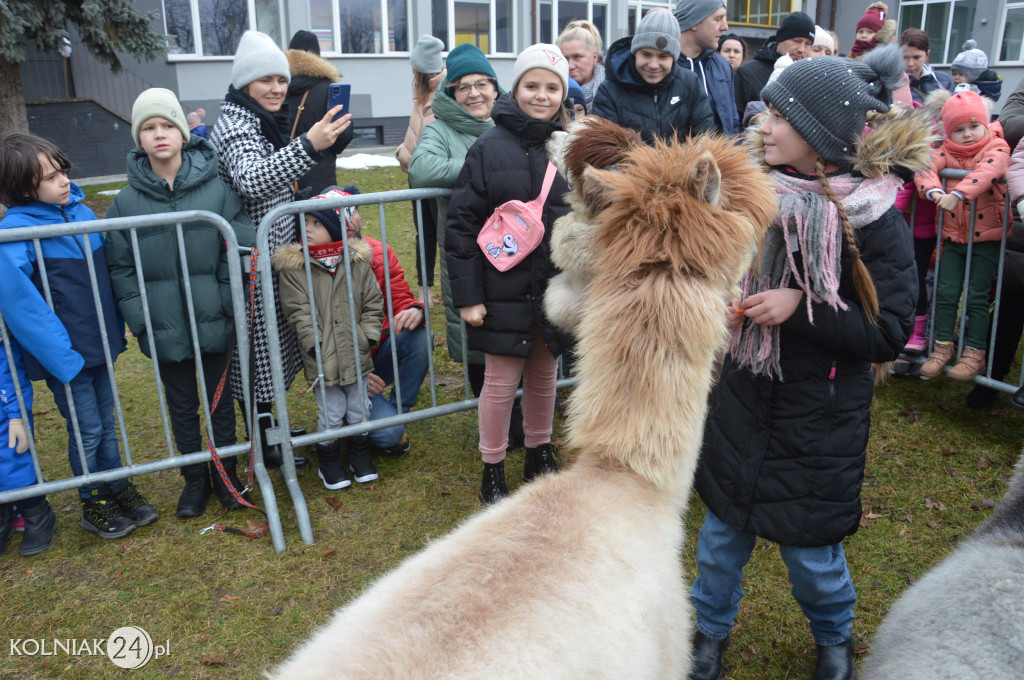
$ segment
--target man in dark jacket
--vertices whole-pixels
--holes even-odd
[[[782,55],[789,55],[795,62],[806,57],[815,37],[815,24],[809,16],[802,12],[793,12],[782,21],[776,34],[759,50],[754,54],[753,58],[739,67],[735,73],[735,100],[738,113],[741,119],[748,103],[752,101],[760,101],[761,91],[767,83],[774,68],[775,61]]]
[[[330,85],[340,81],[339,73],[331,64],[319,56],[319,43],[314,33],[300,29],[293,37],[285,54],[289,61],[291,79],[285,101],[292,115],[290,135],[293,139],[305,132],[324,116],[328,109],[328,90]],[[313,168],[297,181],[299,189],[310,188],[316,194],[337,183],[336,168],[336,158],[353,139],[353,126],[349,127],[340,134],[332,146],[319,152],[322,157]]]
[[[636,35],[618,40],[609,48],[606,67],[606,78],[595,95],[592,114],[638,131],[646,142],[650,143],[657,137],[668,140],[715,129],[715,118],[708,98],[704,92],[699,79],[693,72],[681,68],[676,62],[680,50],[678,22],[668,11],[649,12],[639,24]]]
[[[733,70],[729,62],[716,51],[721,35],[729,29],[726,20],[726,5],[724,0],[679,0],[675,14],[681,29],[680,39],[681,53],[678,62],[681,68],[694,72],[701,81],[704,93],[709,97],[717,129],[727,134],[739,133],[740,122],[737,112],[734,93]]]

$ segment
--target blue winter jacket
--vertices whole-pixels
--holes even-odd
[[[0,295],[0,312],[12,334],[25,352],[25,361],[29,377],[34,380],[52,376],[66,384],[83,368],[102,366],[106,362],[101,332],[100,318],[106,331],[108,348],[113,359],[125,349],[124,323],[113,296],[104,251],[104,234],[94,233],[45,238],[39,241],[54,309],[47,305],[33,241],[0,243],[0,269],[4,274]],[[61,206],[37,201],[24,206],[11,206],[0,224],[0,229],[6,229],[95,220],[93,212],[81,202],[85,194],[72,182],[68,204]],[[98,315],[90,280],[86,256],[92,259],[97,281],[100,309]]]
[[[713,49],[705,49],[694,59],[681,53],[677,61],[680,67],[694,72],[701,81],[704,93],[709,97],[717,128],[725,134],[737,134],[740,130],[740,122],[735,101],[734,79],[732,65]]]
[[[8,446],[9,434],[9,420],[22,418],[16,392],[15,381],[20,385],[29,419],[25,430],[31,437],[32,427],[32,417],[33,391],[31,383],[27,377],[22,358],[22,353],[16,341],[10,345],[14,359],[15,372],[12,373],[3,342],[0,338],[0,491],[20,488],[35,483],[36,479],[31,455],[27,451],[21,454],[16,453],[15,449]]]

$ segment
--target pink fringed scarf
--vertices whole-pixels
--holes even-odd
[[[823,301],[834,309],[845,310],[849,307],[839,294],[841,275],[841,256],[844,238],[836,206],[830,201],[816,178],[798,177],[773,170],[770,174],[776,188],[778,211],[765,236],[759,264],[750,270],[740,283],[743,298],[766,290],[789,287],[793,280],[803,292],[809,320],[813,323],[813,303]],[[898,176],[889,174],[877,179],[868,179],[846,173],[828,177],[832,190],[842,203],[853,230],[875,221],[894,204],[897,191],[903,183]],[[733,359],[755,374],[782,380],[779,358],[780,326],[761,326],[748,319],[731,336],[728,350]],[[802,267],[798,268],[794,256],[796,249],[802,254]]]

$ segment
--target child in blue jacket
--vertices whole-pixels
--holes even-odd
[[[29,239],[0,244],[0,270],[5,273],[0,295],[0,314],[23,351],[29,379],[45,379],[67,424],[69,461],[75,476],[122,468],[114,414],[114,390],[107,366],[125,349],[124,324],[113,297],[104,252],[104,234],[78,234],[39,239],[42,262],[37,261],[36,245]],[[33,135],[13,134],[0,142],[0,201],[8,207],[0,229],[47,226],[96,219],[92,211],[82,203],[83,191],[66,177],[71,163],[53,143]],[[103,538],[120,538],[159,518],[155,510],[145,501],[128,478],[112,482],[89,484],[78,489],[83,508],[81,527]]]
[[[16,342],[10,342],[11,357],[9,362],[3,337],[0,337],[0,492],[33,485],[36,479],[31,455],[27,455],[32,428],[31,414],[33,390],[24,368],[20,349]],[[17,501],[18,510],[24,519],[25,529],[19,549],[21,555],[33,555],[45,551],[53,544],[57,520],[55,513],[45,497],[41,495]],[[0,557],[6,552],[7,544],[14,532],[14,503],[0,503]],[[19,386],[23,398],[27,419],[23,417],[16,393]]]

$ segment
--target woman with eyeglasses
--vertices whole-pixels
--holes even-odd
[[[409,166],[410,185],[414,188],[435,187],[453,188],[469,149],[480,135],[494,126],[491,114],[496,98],[505,92],[498,86],[496,74],[485,56],[474,44],[461,44],[450,52],[447,59],[447,75],[438,88],[432,103],[435,120],[425,127],[413,153]],[[463,360],[461,327],[459,313],[453,306],[446,261],[443,255],[440,259],[441,288],[445,307],[448,352],[457,363]],[[483,383],[484,361],[482,352],[470,352],[467,371],[474,394],[478,396]],[[444,244],[449,198],[438,198],[437,203],[437,244]]]

